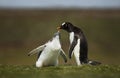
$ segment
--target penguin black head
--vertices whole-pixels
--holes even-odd
[[[66,30],[68,32],[72,32],[72,30],[74,26],[73,27],[72,23],[68,22],[63,22],[65,23],[61,23],[63,24],[57,28],[58,30],[61,29]]]

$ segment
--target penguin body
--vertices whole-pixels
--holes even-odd
[[[76,39],[76,41],[72,41],[74,40],[74,32],[71,32],[69,35],[69,41],[70,39],[71,48],[74,47],[72,54],[70,53],[69,55],[70,59],[74,52],[74,54],[77,65],[81,65],[80,60],[79,62],[80,49],[80,39]],[[75,44],[77,45],[73,46],[71,45],[73,45]],[[78,43],[76,43],[76,42],[77,42]]]
[[[65,54],[61,47],[60,41],[59,38],[59,32],[57,32],[56,34],[55,32],[54,38],[53,36],[52,40],[49,41],[45,44],[41,46],[40,46],[37,48],[31,51],[28,55],[32,55],[36,53],[40,53],[38,55],[38,60],[36,62],[36,67],[52,66],[57,66],[58,64],[58,58],[60,54],[63,58],[66,63],[67,61],[67,59]]]
[[[68,32],[69,34],[70,43],[69,54],[69,58],[71,58],[73,54],[74,54],[76,62],[78,66],[84,64],[91,64],[91,66],[93,62],[96,64],[96,65],[101,63],[97,62],[95,63],[95,61],[90,61],[88,59],[88,46],[86,38],[82,30],[79,28],[75,26],[74,26],[69,22],[65,22],[63,23],[62,24],[59,28],[58,26],[58,29],[62,29]]]

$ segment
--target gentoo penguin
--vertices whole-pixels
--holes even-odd
[[[58,31],[59,32],[55,33],[52,39],[53,40],[50,40],[46,43],[44,45],[40,46],[28,53],[29,56],[35,54],[35,53],[39,53],[38,56],[38,60],[36,62],[36,67],[52,66],[57,66],[58,64],[58,56],[61,55],[66,63],[67,61],[67,59],[64,51],[62,50],[59,37],[60,37],[60,32]]]
[[[62,29],[68,32],[70,35],[69,37],[70,41],[69,56],[70,60],[74,52],[75,59],[78,66],[84,64],[97,65],[101,64],[99,62],[93,61],[88,60],[88,46],[86,38],[82,30],[79,28],[75,26],[73,26],[73,24],[69,22],[63,22],[65,23],[61,23],[63,24],[57,28],[58,30]]]

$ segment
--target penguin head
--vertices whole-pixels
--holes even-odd
[[[61,23],[63,24],[57,28],[58,30],[61,29],[66,30],[68,32],[72,32],[73,27],[72,23],[68,22],[63,22],[65,23]]]
[[[60,34],[59,30],[58,32],[55,33],[53,37],[54,38],[59,38]]]

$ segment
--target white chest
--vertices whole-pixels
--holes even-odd
[[[80,38],[79,40],[78,38],[77,43],[73,51],[77,65],[81,65],[80,62],[79,58],[80,52]],[[74,32],[71,32],[70,35],[69,39],[70,37],[70,43],[71,45],[74,39]]]
[[[74,37],[74,32],[71,32],[70,35],[69,40],[70,38],[70,45],[73,41]]]
[[[61,50],[61,45],[58,39],[54,39],[52,42],[48,42],[46,45],[46,47],[42,53],[41,55],[41,57],[43,53],[44,57],[43,58],[51,57],[51,60],[53,56],[57,56],[59,52],[60,48]]]
[[[36,63],[36,66],[39,67],[53,65],[58,65],[58,57],[60,53],[59,50],[60,52],[61,46],[60,41],[57,39],[55,39],[51,42],[49,42],[47,43],[45,48],[38,59]]]
[[[77,43],[74,49],[74,54],[77,65],[81,65],[79,58],[80,54],[80,38],[79,40],[78,38]]]

